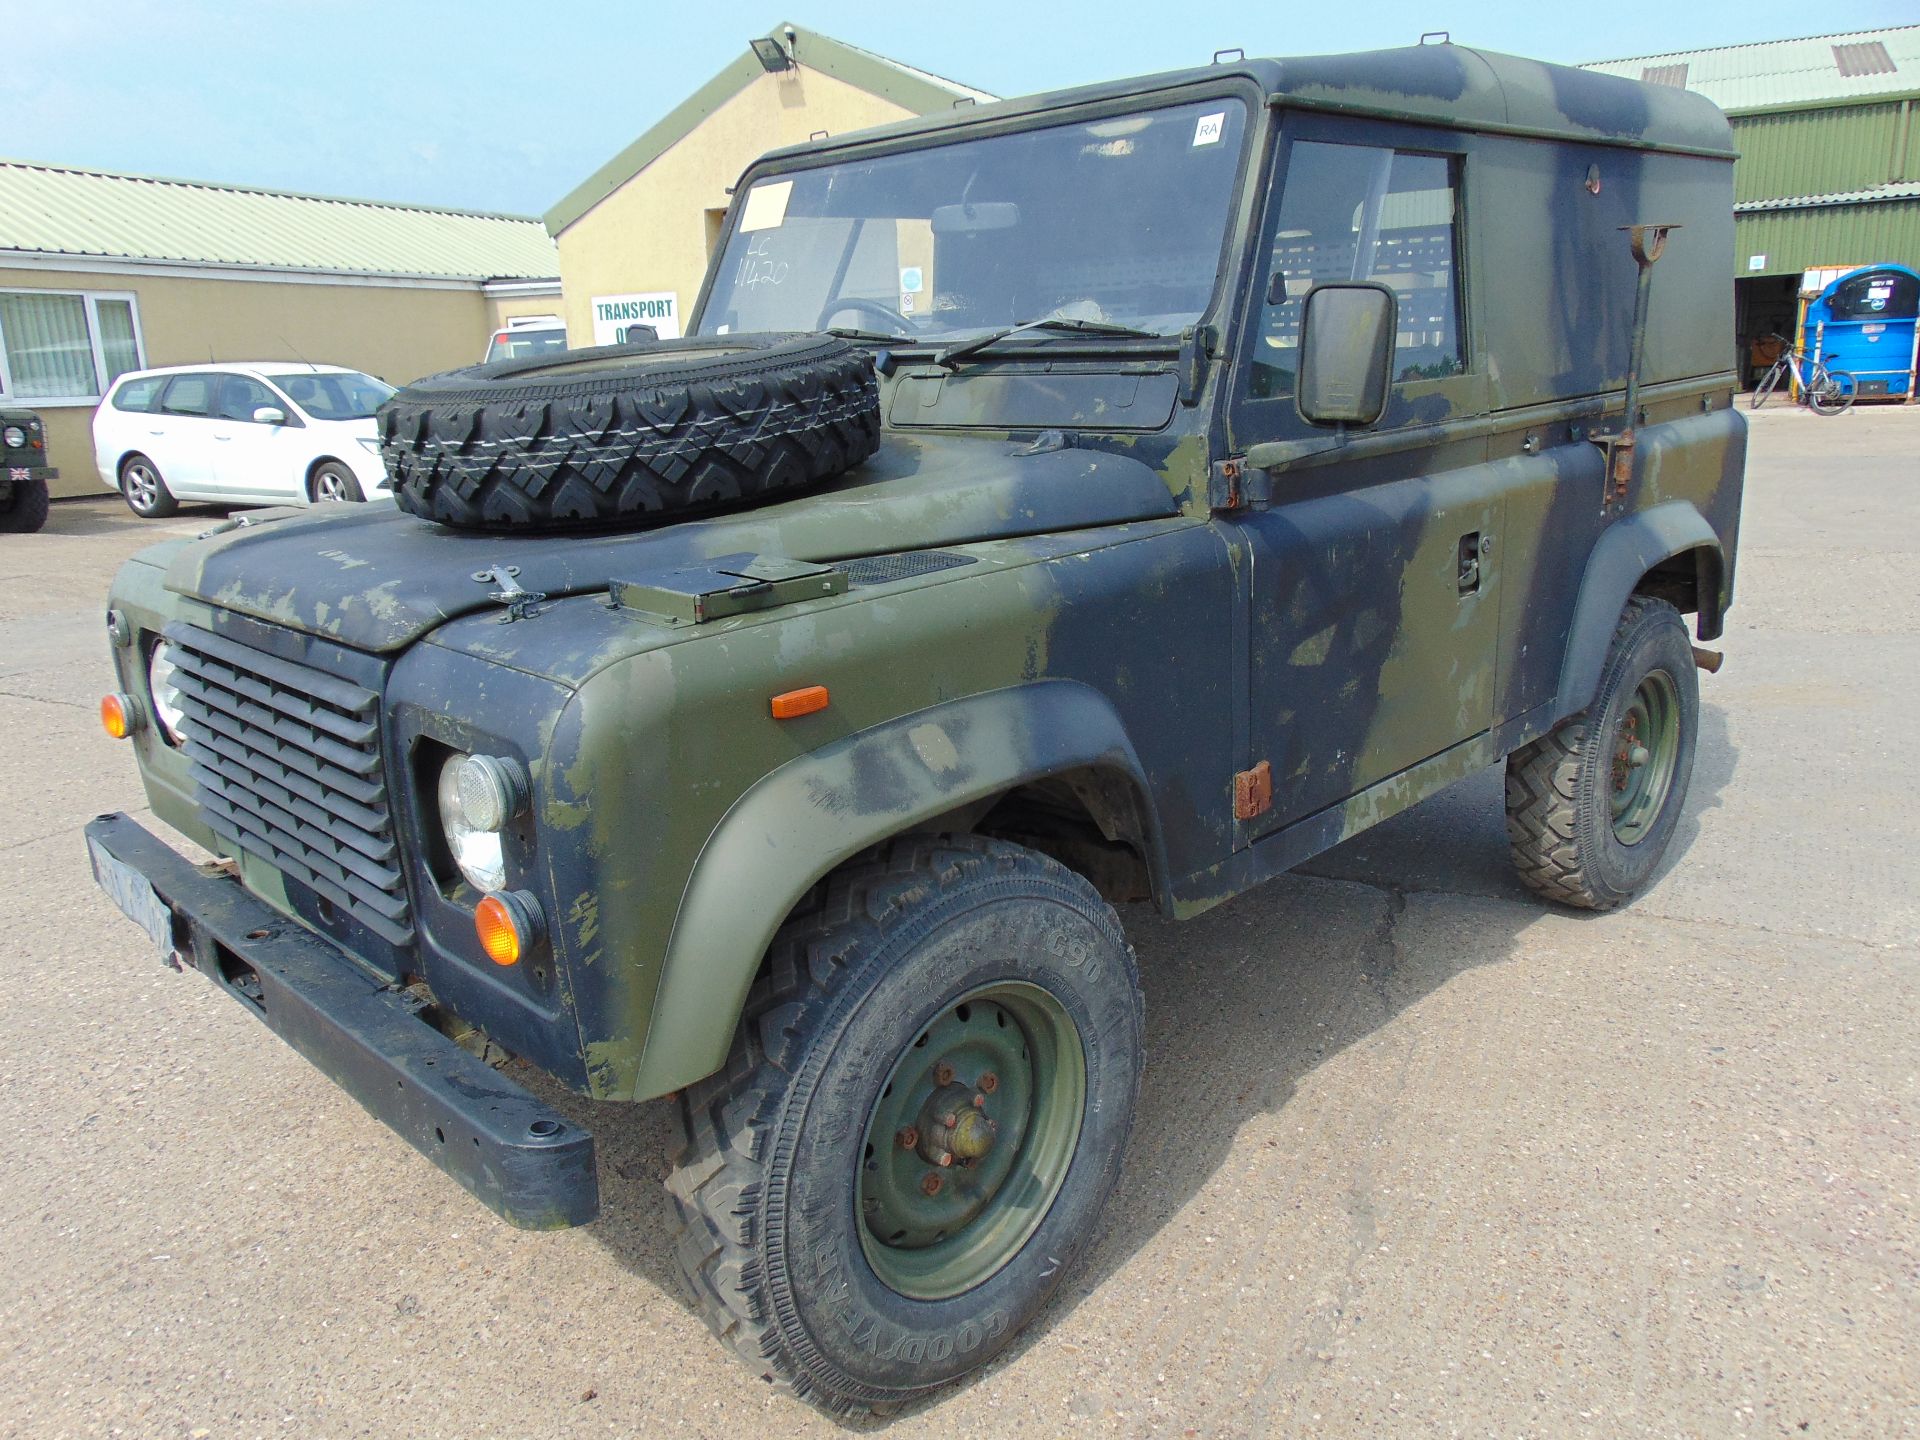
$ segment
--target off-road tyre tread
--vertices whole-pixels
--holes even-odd
[[[565,529],[750,503],[824,482],[869,458],[879,446],[878,381],[867,353],[831,336],[724,336],[748,352],[730,356],[702,355],[702,342],[654,342],[576,354],[572,357],[632,354],[637,362],[622,370],[570,379],[515,377],[518,361],[429,377],[399,391],[380,411],[381,448],[396,501],[403,510],[452,527],[486,530]],[[640,365],[638,356],[683,353],[688,363]]]
[[[14,483],[12,487],[12,499],[5,509],[0,511],[0,533],[34,533],[42,529],[48,519],[50,510],[50,493],[45,479],[36,479]]]
[[[1105,905],[1089,882],[1046,856],[1006,842],[970,835],[915,835],[896,838],[846,863],[814,888],[780,929],[746,1001],[732,1049],[724,1069],[684,1089],[677,1100],[682,1133],[666,1183],[681,1223],[675,1247],[684,1289],[698,1312],[727,1349],[760,1378],[834,1416],[853,1417],[896,1410],[907,1396],[861,1398],[823,1384],[788,1338],[803,1331],[779,1324],[781,1298],[757,1261],[755,1229],[764,1182],[762,1165],[805,1038],[830,1009],[840,983],[858,960],[923,903],[988,866],[1006,874],[1029,868],[1080,891],[1091,905]]]
[[[1591,821],[1579,801],[1579,781],[1598,704],[1507,757],[1504,788],[1507,833],[1512,861],[1523,883],[1545,898],[1575,908],[1603,911],[1617,908],[1633,897],[1612,892],[1591,873],[1592,840],[1583,830]],[[1615,628],[1602,678],[1611,670],[1612,659],[1651,614],[1665,611],[1680,619],[1669,602],[1638,595],[1631,597]]]

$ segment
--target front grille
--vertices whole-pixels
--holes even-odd
[[[172,648],[185,720],[185,752],[207,824],[221,837],[297,880],[391,944],[405,945],[413,935],[381,763],[377,693],[346,680],[188,625],[174,622],[163,631]]]

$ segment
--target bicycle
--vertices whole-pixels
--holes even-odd
[[[1750,409],[1757,410],[1763,406],[1784,378],[1790,377],[1799,390],[1804,403],[1817,414],[1832,416],[1844,413],[1853,403],[1855,396],[1854,378],[1849,372],[1829,370],[1820,359],[1794,350],[1784,337],[1771,335],[1763,338],[1779,341],[1785,348],[1756,386],[1750,399]]]

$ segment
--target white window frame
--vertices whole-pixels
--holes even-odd
[[[36,296],[66,296],[83,299],[85,306],[95,383],[95,394],[58,397],[20,397],[14,391],[9,363],[3,322],[0,322],[0,400],[10,405],[38,408],[98,405],[110,387],[105,383],[106,367],[102,347],[98,305],[102,301],[123,301],[129,304],[138,371],[147,368],[143,331],[137,294],[131,291],[90,291],[29,287],[0,286],[0,294]]]

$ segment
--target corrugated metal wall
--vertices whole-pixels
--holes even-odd
[[[1919,179],[1920,154],[1911,138],[1905,148],[1905,165],[1896,167],[1902,121],[1911,132],[1920,121],[1910,108],[1895,103],[1734,117],[1731,122],[1740,158],[1735,171],[1735,203],[1850,191],[1906,179]]]
[[[1894,262],[1920,268],[1920,199],[1802,208],[1736,216],[1736,275],[1796,273],[1816,266]],[[1748,256],[1765,255],[1766,261],[1760,271],[1748,271]]]

